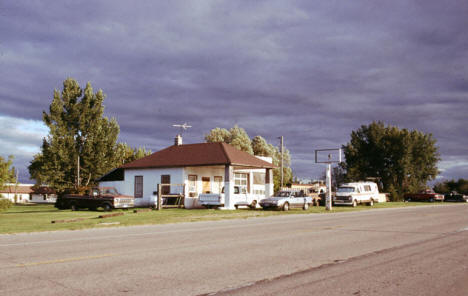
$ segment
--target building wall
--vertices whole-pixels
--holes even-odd
[[[56,199],[56,195],[54,194],[42,194],[32,193],[29,201],[35,203],[55,203]]]
[[[171,184],[184,184],[183,172],[183,168],[159,168],[157,169],[126,169],[124,175],[124,181],[110,181],[100,182],[100,186],[104,186],[115,187],[121,194],[134,196],[135,186],[135,176],[143,176],[143,198],[135,198],[135,206],[153,206],[158,195],[154,194],[158,190],[158,186],[161,182],[161,175],[171,175]],[[180,188],[171,188],[171,192],[179,192]]]
[[[186,183],[185,202],[185,206],[188,208],[203,208],[198,202],[198,195],[203,193],[203,184],[202,177],[210,177],[210,191],[213,192],[215,184],[214,183],[214,176],[222,176],[222,183],[223,187],[225,178],[224,173],[224,166],[207,166],[205,167],[188,167],[184,168],[184,179]],[[189,187],[189,180],[188,182],[189,175],[197,175],[196,192],[195,196],[190,196]]]
[[[222,184],[224,187],[225,175],[225,170],[224,166],[202,166],[200,167],[170,168],[138,169],[126,169],[124,175],[124,181],[108,181],[100,182],[100,186],[105,186],[114,187],[121,193],[127,195],[134,196],[135,176],[143,176],[143,198],[135,198],[135,206],[150,206],[155,205],[157,198],[155,193],[158,189],[157,185],[161,183],[161,175],[171,175],[171,184],[185,184],[185,208],[200,208],[201,206],[198,202],[198,195],[203,192],[203,183],[202,178],[206,177],[210,178],[210,191],[214,192],[214,176],[222,176]],[[243,170],[234,170],[234,173],[241,172],[249,174],[250,189],[251,195],[255,192],[263,191],[263,194],[257,194],[257,204],[260,199],[265,197],[265,185],[253,184],[253,172],[260,172],[265,173],[265,169],[247,169]],[[196,175],[197,177],[195,194],[189,192],[189,175]],[[183,191],[182,186],[179,186],[171,188],[171,193],[179,193]],[[273,184],[271,180],[269,185],[271,193],[273,190]]]
[[[25,203],[29,202],[30,196],[30,194],[22,193],[17,193],[16,196],[17,196],[16,203]],[[8,199],[13,202],[15,202],[15,194],[13,193],[0,193],[1,197]]]

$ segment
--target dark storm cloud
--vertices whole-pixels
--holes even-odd
[[[103,89],[106,94],[106,115],[117,119],[121,129],[120,140],[134,146],[144,146],[156,151],[171,144],[177,131],[171,124],[187,122],[194,126],[184,134],[184,143],[200,142],[208,131],[215,127],[231,128],[235,123],[246,129],[250,136],[261,135],[276,145],[280,135],[285,136],[286,147],[291,151],[294,172],[300,177],[320,177],[323,167],[313,164],[313,149],[338,147],[348,142],[351,131],[374,120],[381,120],[389,124],[433,134],[438,141],[446,174],[456,177],[466,177],[465,167],[454,169],[453,157],[462,163],[467,161],[468,139],[465,134],[468,110],[468,5],[462,1],[448,3],[439,1],[210,1],[140,1],[130,4],[123,1],[63,2],[31,1],[26,4],[14,2],[0,5],[0,74],[2,78],[0,89],[1,115],[40,120],[42,111],[48,109],[54,88],[61,89],[61,82],[68,77],[76,78],[83,87],[90,80],[95,90]]]

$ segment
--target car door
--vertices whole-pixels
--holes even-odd
[[[291,204],[292,202],[291,207],[296,208],[302,207],[303,203],[303,198],[300,193],[301,192],[294,192],[293,194],[292,192]]]

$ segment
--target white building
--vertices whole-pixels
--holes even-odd
[[[0,191],[0,196],[4,198],[8,199],[16,203],[26,203],[30,202],[35,203],[55,203],[56,199],[56,194],[54,190],[46,186],[41,186],[37,187],[32,184],[14,184],[10,183],[5,185]]]
[[[226,143],[204,143],[181,145],[181,139],[176,138],[176,144],[145,157],[124,165],[108,173],[99,179],[100,186],[113,186],[122,194],[135,196],[135,206],[153,206],[157,195],[158,184],[179,184],[183,186],[163,186],[161,194],[178,193],[185,195],[185,208],[199,208],[198,199],[199,193],[220,193],[223,187],[225,188],[225,208],[234,209],[234,186],[243,187],[248,194],[258,195],[258,200],[273,194],[272,171],[273,167],[271,158],[253,156]]]

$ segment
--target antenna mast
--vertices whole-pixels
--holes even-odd
[[[189,128],[193,127],[189,125],[186,124],[188,123],[183,123],[185,124],[175,124],[171,126],[175,127],[180,128],[180,132],[177,135],[175,139],[175,145],[177,146],[182,145],[182,133]]]

